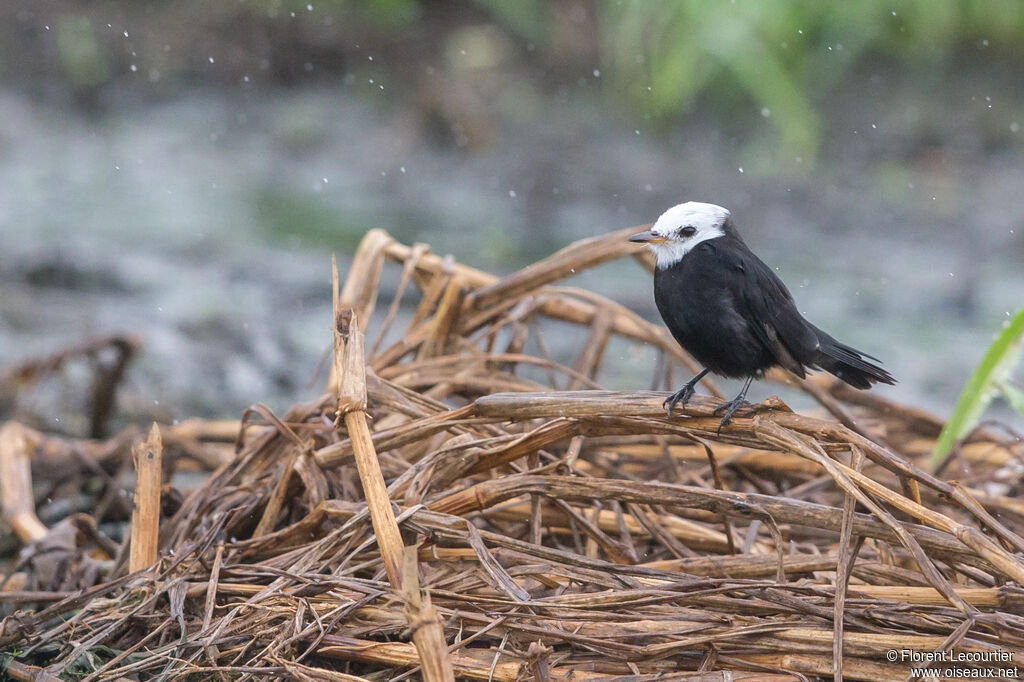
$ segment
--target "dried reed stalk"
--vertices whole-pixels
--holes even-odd
[[[391,503],[373,444],[365,412],[367,406],[364,345],[363,335],[358,326],[358,318],[353,311],[341,307],[344,296],[334,296],[335,348],[344,357],[335,359],[335,366],[343,369],[337,395],[337,415],[343,419],[351,439],[356,463],[377,542],[388,578],[394,588],[405,597],[410,628],[421,662],[424,679],[430,682],[455,681],[452,665],[448,658],[442,625],[436,616],[428,596],[420,590],[414,549],[407,553],[391,507]],[[338,274],[336,267],[333,271],[333,282],[337,293]]]
[[[0,534],[0,648],[22,652],[7,672],[18,680],[45,673],[94,681],[131,678],[408,679],[664,680],[905,679],[910,669],[884,659],[888,649],[1000,651],[1024,657],[1024,504],[1013,497],[1024,481],[1016,464],[1024,449],[995,426],[981,430],[949,466],[963,482],[944,480],[921,467],[942,424],[932,416],[818,376],[801,382],[781,372],[768,377],[812,397],[823,408],[812,415],[794,412],[777,397],[743,409],[721,430],[714,397],[698,396],[669,420],[662,410],[663,392],[601,390],[611,360],[653,348],[663,360],[657,375],[694,365],[662,328],[607,298],[557,282],[613,258],[638,255],[621,231],[576,243],[534,265],[500,278],[434,254],[423,244],[407,247],[376,229],[360,245],[343,288],[334,270],[334,351],[327,391],[279,416],[258,403],[237,422],[187,422],[162,429],[166,468],[194,481],[182,494],[169,488],[168,513],[158,536],[162,561],[141,573],[125,574],[104,531],[122,515],[117,482],[129,465],[134,429],[107,441],[73,440],[7,425],[0,430],[0,484],[5,519],[26,518],[19,536]],[[399,292],[378,326],[371,315],[393,262]],[[68,491],[72,499],[34,504],[28,464],[40,489]],[[362,325],[377,327],[367,355]],[[549,346],[553,328],[570,340]],[[66,516],[68,505],[96,514]]]

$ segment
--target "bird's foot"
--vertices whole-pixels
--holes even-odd
[[[694,387],[688,384],[672,395],[663,402],[663,407],[667,407],[666,416],[671,419],[672,412],[677,405],[684,406],[695,393]]]
[[[742,394],[734,399],[719,406],[713,410],[712,414],[717,415],[723,412],[725,413],[720,423],[718,431],[720,432],[722,427],[729,423],[734,413],[741,407],[749,404]]]
[[[683,388],[673,394],[663,402],[663,407],[667,407],[666,416],[670,419],[673,410],[677,405],[684,406],[694,394],[696,384],[710,371],[706,368],[704,368],[685,384]]]

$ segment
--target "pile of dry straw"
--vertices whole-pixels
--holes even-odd
[[[934,418],[820,377],[805,381],[778,374],[818,400],[820,416],[796,414],[776,399],[743,410],[719,433],[713,398],[695,398],[679,417],[665,419],[662,393],[594,391],[610,343],[658,349],[662,377],[674,365],[697,369],[661,327],[589,291],[551,286],[557,279],[626,255],[651,266],[624,238],[632,228],[580,243],[500,280],[375,231],[365,236],[341,291],[335,281],[335,346],[328,392],[279,416],[259,404],[233,424],[193,422],[98,441],[50,438],[11,421],[0,429],[3,517],[19,539],[0,531],[0,651],[0,665],[12,679],[372,679],[587,680],[591,679],[788,680],[842,675],[855,681],[904,679],[909,663],[891,660],[890,650],[1004,652],[1024,663],[1024,538],[1024,503],[1004,493],[1020,489],[1022,445],[991,425],[973,435],[937,477],[921,466],[941,426]],[[372,338],[383,339],[413,287],[419,299],[406,332],[393,344],[365,344],[361,325],[372,318],[382,271],[390,261],[402,266],[398,294]],[[576,325],[584,341],[572,368],[553,362],[545,351],[543,329]],[[139,469],[130,542],[115,543],[107,529],[133,512],[117,476],[133,466]],[[40,495],[67,497],[66,518],[45,523],[35,514]],[[189,469],[213,472],[184,496],[165,482]]]

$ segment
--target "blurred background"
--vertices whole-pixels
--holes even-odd
[[[901,382],[884,394],[946,415],[986,345],[1024,299],[1024,7],[1018,0],[864,0],[860,2],[532,0],[199,1],[17,0],[0,4],[0,369],[104,332],[136,333],[142,344],[119,395],[121,419],[235,416],[259,399],[277,410],[318,393],[317,366],[330,340],[330,252],[345,260],[368,229],[378,227],[479,268],[505,274],[580,238],[653,220],[667,207],[690,199],[728,206],[749,245],[779,272],[810,319],[843,340],[880,357]],[[656,320],[649,275],[626,260],[580,276],[572,283],[596,289]],[[80,430],[60,417],[89,397],[59,385],[15,406],[0,399],[0,415],[29,410],[51,430]],[[622,371],[598,378],[611,388],[648,388],[653,369],[623,357]],[[751,395],[759,400],[778,389],[764,386]]]

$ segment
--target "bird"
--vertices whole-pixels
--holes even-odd
[[[723,377],[746,380],[738,396],[714,409],[714,415],[723,414],[719,429],[729,423],[735,412],[746,403],[746,394],[753,380],[762,377],[767,369],[779,366],[804,379],[809,368],[827,371],[853,387],[866,390],[876,383],[893,384],[897,382],[890,373],[873,362],[881,360],[840,342],[805,319],[799,311],[789,290],[770,267],[749,249],[737,231],[729,210],[714,204],[690,201],[671,207],[659,217],[650,230],[629,236],[629,241],[647,245],[655,255],[654,296],[657,309],[675,340],[704,368],[662,404],[669,419],[676,405],[685,405],[694,394],[697,383],[710,372]]]

